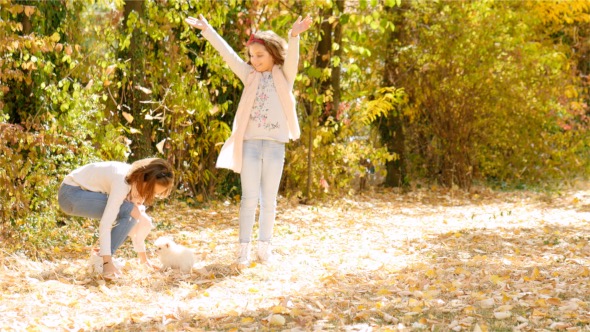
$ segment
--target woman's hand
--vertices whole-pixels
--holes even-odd
[[[103,269],[102,274],[105,279],[111,279],[109,280],[115,279],[121,276],[121,273],[113,263],[112,258],[111,256],[103,256]]]
[[[293,25],[291,32],[291,36],[293,37],[297,37],[300,33],[304,32],[309,29],[312,23],[312,19],[308,14],[306,18],[302,20],[302,16],[299,16],[295,23]]]
[[[199,13],[199,18],[189,17],[185,19],[185,22],[191,26],[191,27],[204,31],[208,28],[209,25],[206,19],[200,14]]]

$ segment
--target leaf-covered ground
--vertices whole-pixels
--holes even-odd
[[[83,331],[117,330],[134,331],[252,331],[267,330],[290,331],[412,331],[422,329],[440,331],[528,331],[551,330],[590,331],[590,192],[583,190],[565,192],[558,194],[500,193],[483,190],[466,193],[429,188],[405,194],[381,191],[346,197],[313,206],[301,205],[284,199],[280,201],[274,240],[277,261],[267,265],[256,264],[240,271],[232,266],[237,235],[238,205],[220,202],[197,210],[177,202],[153,213],[162,224],[148,239],[152,241],[160,235],[172,235],[176,241],[196,250],[200,258],[191,275],[182,275],[175,271],[149,272],[136,263],[126,243],[123,252],[125,277],[113,282],[106,282],[90,271],[86,252],[72,258],[40,262],[0,252],[0,329],[4,331],[33,331],[56,330]]]

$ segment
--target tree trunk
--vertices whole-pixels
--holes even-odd
[[[317,51],[315,58],[315,66],[323,71],[324,69],[329,68],[331,62],[332,36],[332,24],[328,21],[333,14],[333,6],[329,6],[320,10],[320,17],[322,17],[322,22],[320,26],[321,34],[321,39],[318,44]],[[330,116],[330,108],[327,103],[324,103],[318,120],[320,125],[324,123],[326,119]],[[327,79],[320,79],[318,94],[321,95],[325,94],[330,88],[331,80]]]
[[[331,83],[333,91],[333,96],[332,107],[333,111],[337,119],[340,114],[339,110],[340,108],[341,86],[340,88],[341,74],[341,66],[339,61],[338,66],[333,66],[331,72]],[[334,43],[338,45],[338,47],[333,53],[333,57],[337,57],[341,61],[342,49],[342,32],[343,28],[340,20],[338,20],[338,24],[334,25]],[[344,0],[336,0],[335,3],[340,16],[344,11]]]
[[[328,68],[330,62],[332,43],[332,25],[328,22],[333,10],[332,5],[325,8],[321,8],[319,16],[323,18],[320,27],[321,33],[321,38],[318,44],[314,64],[316,68],[323,69]],[[307,166],[307,187],[305,191],[305,198],[308,202],[311,198],[313,179],[312,165],[313,149],[313,136],[314,128],[324,121],[327,117],[325,113],[326,108],[324,104],[322,109],[318,110],[318,104],[311,102],[307,105],[308,113],[309,127]],[[318,96],[323,94],[330,88],[330,81],[326,80],[318,79],[317,84],[319,85]]]
[[[403,122],[403,118],[400,112],[394,110],[385,118],[380,120],[379,129],[382,140],[387,148],[388,152],[395,155],[396,159],[386,162],[386,176],[384,185],[388,187],[400,187],[406,185],[406,172],[405,139]],[[388,30],[386,37],[386,51],[383,81],[383,86],[390,87],[395,85],[395,79],[396,65],[394,61],[395,43],[398,37],[396,32],[403,29],[396,28],[401,24],[402,20],[398,19],[400,11],[399,7],[394,8],[390,7],[386,7],[386,12],[388,16],[394,18],[394,23],[396,27],[395,31]]]
[[[132,134],[130,162],[136,160],[152,156],[153,155],[152,138],[152,122],[146,119],[140,101],[148,99],[146,95],[138,88],[145,87],[146,80],[145,78],[144,69],[146,38],[142,32],[134,28],[129,48],[121,54],[121,58],[125,59],[130,64],[129,79],[122,89],[121,93],[123,100],[121,111],[130,113],[133,117],[133,122],[128,125],[140,131],[140,133]],[[144,14],[144,0],[126,0],[124,10],[124,19],[123,30],[127,30],[127,23],[129,16],[132,12],[136,12],[141,19]]]

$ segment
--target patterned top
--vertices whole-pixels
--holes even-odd
[[[249,120],[243,140],[258,139],[276,140],[285,143],[289,141],[288,133],[287,120],[285,114],[272,78],[272,72],[262,72],[262,77],[257,89],[255,101],[251,111]]]

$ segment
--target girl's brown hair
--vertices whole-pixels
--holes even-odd
[[[272,57],[275,64],[283,65],[285,60],[287,46],[287,42],[282,38],[272,31],[268,30],[269,31],[259,31],[253,34],[255,39],[263,41],[263,44]],[[251,64],[249,60],[247,64]],[[250,56],[249,51],[247,56]]]
[[[152,204],[156,195],[155,190],[155,185],[159,184],[167,189],[159,196],[166,197],[170,195],[174,185],[173,167],[165,160],[158,158],[147,158],[133,162],[130,170],[125,179],[128,184],[135,187],[140,197],[144,199],[144,204],[148,205]]]

